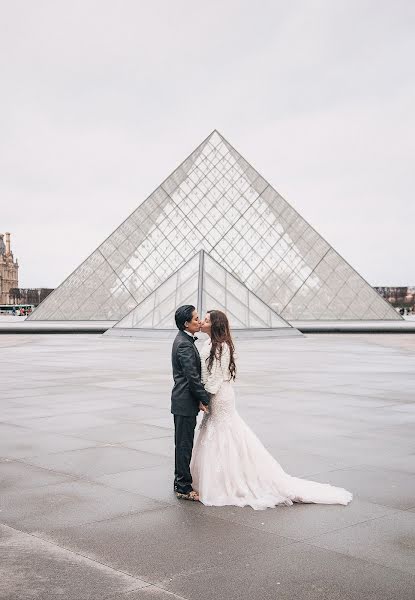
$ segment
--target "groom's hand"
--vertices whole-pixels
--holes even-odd
[[[201,401],[199,404],[199,410],[203,411],[203,412],[207,413],[209,412],[208,407],[209,406],[204,405]]]

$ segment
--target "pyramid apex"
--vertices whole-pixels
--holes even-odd
[[[216,134],[217,135],[221,138],[224,139],[224,136],[218,131],[219,130],[215,128],[209,135],[208,138],[209,139],[214,135]]]

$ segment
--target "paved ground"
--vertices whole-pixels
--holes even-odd
[[[289,473],[344,486],[354,492],[355,499],[349,507],[301,505],[256,512],[251,509],[211,508],[177,501],[172,492],[172,420],[169,414],[170,369],[169,343],[106,338],[92,335],[0,335],[0,379],[1,401],[0,426],[0,598],[10,600],[46,599],[84,600],[132,600],[184,598],[198,600],[286,600],[415,599],[415,335],[312,336],[294,339],[240,342],[238,392],[240,412]]]

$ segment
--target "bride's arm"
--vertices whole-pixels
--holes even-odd
[[[229,362],[229,352],[226,344],[225,343],[222,353],[221,360],[214,358],[211,371],[207,370],[206,380],[204,383],[205,388],[208,393],[214,395],[218,392],[223,382],[224,378],[224,374],[223,365],[227,365]]]

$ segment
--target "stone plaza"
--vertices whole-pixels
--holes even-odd
[[[177,500],[173,491],[173,424],[169,402],[171,386],[170,341],[159,339],[144,340],[81,334],[32,334],[28,332],[17,335],[1,334],[0,503],[0,598],[7,600],[31,599],[100,600],[186,599],[191,600],[358,600],[412,600],[415,596],[415,467],[414,441],[415,415],[415,336],[407,334],[308,335],[288,338],[237,340],[239,371],[236,386],[239,412],[286,471],[294,475],[342,486],[355,495],[350,506],[297,505],[260,511],[232,507],[214,508]]]

